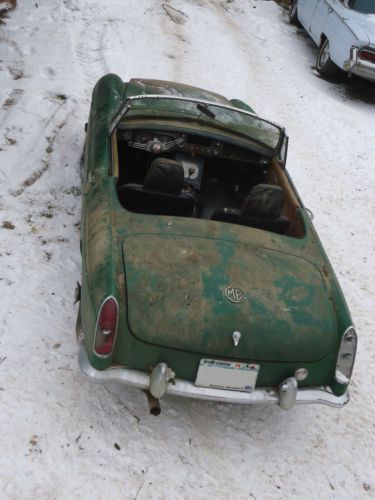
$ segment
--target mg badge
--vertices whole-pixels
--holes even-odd
[[[227,299],[234,303],[239,303],[243,301],[245,297],[244,292],[239,288],[234,286],[230,286],[226,288],[224,292]]]

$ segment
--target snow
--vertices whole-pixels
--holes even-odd
[[[0,28],[1,47],[0,196],[0,429],[0,497],[5,499],[166,498],[331,498],[344,499],[375,497],[374,387],[375,203],[374,86],[358,79],[336,84],[319,79],[312,68],[317,49],[300,30],[288,25],[286,13],[274,2],[257,0],[148,0],[24,0]],[[321,406],[297,407],[288,413],[273,407],[245,407],[165,397],[160,417],[149,416],[145,396],[139,391],[114,385],[94,386],[79,373],[74,329],[77,306],[73,305],[75,282],[80,279],[79,231],[80,205],[79,161],[92,88],[99,77],[108,72],[118,73],[126,82],[131,76],[181,81],[248,102],[259,113],[287,126],[290,137],[288,168],[305,204],[314,212],[316,226],[345,292],[359,335],[359,347],[351,390],[351,403],[341,411]]]

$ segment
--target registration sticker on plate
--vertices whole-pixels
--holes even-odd
[[[246,392],[250,392],[254,390],[260,366],[256,364],[243,363],[221,360],[201,359],[196,378],[195,385],[197,386]]]

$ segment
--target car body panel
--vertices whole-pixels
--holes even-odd
[[[343,19],[334,11],[328,15],[323,26],[316,24],[315,39],[317,45],[320,45],[323,36],[329,39],[330,45],[330,59],[343,70],[345,62],[350,58],[350,50],[352,46],[358,42],[358,40],[354,33]]]
[[[214,356],[228,356],[256,360],[313,361],[323,358],[337,343],[337,334],[335,320],[319,269],[303,258],[281,252],[277,250],[225,240],[192,236],[148,235],[144,234],[125,238],[124,247],[129,329],[141,340],[158,345]],[[243,294],[239,303],[231,301],[224,293],[229,286],[238,287]],[[237,329],[242,335],[237,349],[234,345],[232,334]]]
[[[371,15],[365,15],[358,12],[350,11],[352,15],[348,16],[347,13],[348,8],[344,15],[346,22],[349,27],[354,33],[358,40],[363,41],[364,44],[375,44],[375,14]]]
[[[357,17],[345,18],[345,24],[351,32],[355,41],[359,42],[364,45],[370,43],[370,37],[374,43],[374,36],[370,36],[369,27],[369,23],[363,21]],[[371,28],[375,31],[375,27]]]
[[[332,19],[334,19],[335,28],[337,24],[337,16],[335,16],[330,6],[327,2],[323,1],[319,1],[316,5],[309,23],[310,25],[309,29],[311,37],[319,46],[322,32],[322,27],[323,25],[325,32],[327,27],[327,23],[332,23]]]
[[[300,22],[305,28],[309,33],[311,24],[311,20],[320,0],[298,0],[297,6],[298,12],[298,18]]]

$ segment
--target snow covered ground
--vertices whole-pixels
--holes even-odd
[[[374,306],[375,288],[375,140],[374,86],[356,79],[336,85],[320,79],[312,69],[317,51],[300,31],[288,25],[285,11],[273,2],[257,0],[125,0],[23,0],[0,30],[0,456],[0,499],[39,499],[104,498],[117,499],[234,498],[280,499],[289,498],[375,498]],[[73,305],[75,282],[80,279],[79,231],[80,207],[79,161],[93,84],[106,72],[116,72],[125,80],[135,76],[182,81],[249,102],[258,112],[287,126],[290,137],[288,168],[306,205],[315,213],[315,223],[343,287],[361,339],[351,389],[352,403],[341,411],[323,407],[298,407],[289,413],[270,407],[256,408],[165,398],[160,418],[149,415],[145,397],[140,391],[114,386],[93,386],[79,373],[74,327],[77,307]]]

